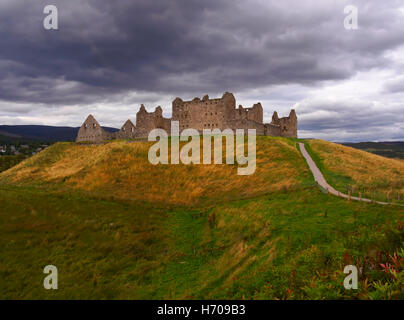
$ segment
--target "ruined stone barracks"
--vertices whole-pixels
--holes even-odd
[[[154,112],[148,112],[143,103],[136,115],[136,126],[128,119],[118,132],[108,132],[104,130],[93,116],[89,115],[80,128],[78,134],[76,142],[91,142],[98,143],[105,140],[116,139],[128,139],[147,138],[150,131],[157,128],[164,129],[169,135],[171,130],[171,121],[178,121],[180,133],[183,129],[192,128],[198,130],[201,134],[204,129],[218,129],[222,130],[229,129],[256,129],[256,134],[261,135],[291,137],[297,138],[297,117],[294,109],[292,109],[288,117],[279,118],[276,111],[273,114],[271,123],[263,123],[263,109],[261,103],[254,104],[251,108],[236,107],[236,101],[233,94],[227,92],[220,98],[210,100],[207,94],[201,99],[196,97],[191,101],[184,101],[177,97],[172,103],[172,118],[164,118],[162,114],[162,109],[159,105]]]

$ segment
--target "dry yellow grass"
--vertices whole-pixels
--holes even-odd
[[[72,143],[64,143],[55,145],[0,175],[0,182],[5,180],[20,184],[40,183],[44,182],[81,190],[98,196],[113,197],[117,199],[142,200],[150,202],[161,202],[174,204],[189,205],[205,199],[210,201],[231,199],[251,196],[292,187],[299,184],[303,175],[307,176],[307,170],[300,154],[292,143],[285,139],[275,139],[267,137],[257,137],[257,167],[255,173],[249,176],[237,175],[237,165],[182,165],[152,165],[147,158],[148,150],[152,143],[146,142],[136,142],[116,141],[100,145],[80,145]]]
[[[313,152],[317,155],[324,166],[327,170],[341,176],[349,177],[352,181],[349,184],[354,186],[358,192],[364,190],[370,194],[374,192],[384,195],[385,201],[388,197],[391,199],[399,193],[404,194],[404,162],[394,159],[387,158],[363,151],[333,143],[321,140],[310,140],[309,144]],[[338,182],[335,178],[330,184],[336,183],[340,189],[345,187],[342,181]],[[325,172],[326,178],[329,178]]]

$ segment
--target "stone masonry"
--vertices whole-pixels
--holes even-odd
[[[210,100],[207,94],[201,99],[197,97],[190,101],[184,101],[180,98],[176,98],[172,103],[172,118],[164,118],[162,114],[162,109],[159,105],[154,112],[148,112],[143,104],[141,106],[136,116],[136,125],[133,124],[131,120],[127,120],[119,131],[113,133],[105,131],[99,124],[92,115],[89,115],[80,128],[78,134],[76,142],[91,142],[98,143],[105,140],[116,139],[128,139],[147,138],[150,131],[157,128],[164,129],[169,135],[171,130],[171,121],[178,121],[180,132],[188,128],[197,129],[201,134],[204,129],[230,129],[234,130],[239,129],[256,129],[257,135],[261,135],[291,137],[297,138],[297,117],[294,109],[292,109],[288,117],[279,118],[276,110],[273,115],[271,123],[263,123],[263,109],[260,103],[255,104],[250,108],[236,107],[236,101],[233,94],[227,92],[220,98]]]

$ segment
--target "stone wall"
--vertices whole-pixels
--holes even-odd
[[[201,99],[195,98],[191,101],[184,101],[177,97],[172,104],[172,120],[179,121],[179,127],[180,131],[189,128],[195,129],[201,132],[204,129],[212,129],[217,128],[222,130],[227,128],[226,124],[226,120],[230,118],[231,113],[234,109],[235,104],[235,100],[233,95],[229,93],[225,93],[221,99],[209,99],[208,94]]]
[[[91,115],[89,115],[84,122],[80,128],[78,132],[78,135],[76,139],[76,142],[83,142],[85,141],[98,143],[103,141],[106,140],[113,138],[112,134],[108,132],[103,129],[95,118]]]
[[[137,133],[138,137],[147,137],[150,131],[157,128],[164,129],[169,133],[171,129],[171,119],[164,118],[162,114],[162,109],[159,105],[154,112],[147,112],[145,106],[142,104],[139,111],[136,115],[136,125]]]
[[[256,121],[247,119],[232,119],[234,120],[229,120],[227,121],[228,127],[234,131],[235,134],[237,128],[238,129],[243,129],[246,135],[248,129],[255,129],[257,135],[264,135],[265,133],[265,125]]]
[[[263,123],[263,109],[260,103],[256,103],[258,104],[254,104],[252,108],[244,108],[240,104],[237,110],[233,111],[234,117],[236,119],[244,120],[245,119],[254,121],[259,123]]]
[[[263,126],[265,126],[264,131],[264,135],[269,136],[281,136],[281,129],[280,125],[272,124],[274,123],[268,123]]]
[[[297,117],[295,111],[292,109],[288,117],[279,118],[276,112],[274,112],[271,123],[263,124],[263,109],[260,103],[255,104],[250,108],[245,108],[240,105],[237,109],[235,97],[232,93],[227,92],[220,98],[210,99],[207,94],[201,99],[197,97],[189,101],[184,101],[180,98],[176,98],[172,103],[172,118],[164,118],[162,114],[162,109],[159,105],[154,112],[148,112],[143,103],[136,115],[136,126],[128,119],[118,132],[111,134],[102,129],[96,120],[90,115],[83,124],[79,131],[77,141],[101,142],[108,139],[115,138],[125,139],[146,138],[151,130],[158,128],[164,129],[169,135],[171,130],[171,121],[178,121],[180,132],[188,128],[192,128],[201,132],[205,129],[213,129],[217,128],[221,130],[230,129],[234,130],[239,129],[256,129],[257,135],[266,135],[292,137],[297,137]]]
[[[233,94],[226,92],[220,99],[210,99],[207,94],[201,99],[197,97],[190,101],[184,101],[180,98],[176,98],[172,103],[173,113],[172,120],[179,121],[179,125],[180,131],[188,128],[192,128],[202,132],[203,129],[212,129],[217,128],[221,130],[227,129],[246,128],[250,122],[253,128],[257,127],[261,130],[262,126],[258,125],[263,123],[263,109],[260,103],[256,104],[251,108],[244,108],[240,105],[236,110],[236,101]]]
[[[134,138],[138,135],[138,130],[131,120],[128,119],[118,132],[115,135],[115,137],[119,139]]]
[[[288,117],[281,118],[277,118],[279,117],[275,111],[271,123],[280,126],[280,136],[297,138],[297,117],[294,109],[292,109]]]

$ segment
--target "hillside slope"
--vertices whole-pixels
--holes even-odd
[[[322,140],[310,140],[306,145],[309,152],[321,170],[329,184],[338,190],[345,193],[351,190],[353,195],[359,195],[359,191],[363,197],[384,201],[393,201],[402,203],[404,199],[404,162],[394,159],[387,158],[363,151]]]
[[[169,210],[137,202],[130,204],[114,201],[88,199],[70,194],[60,195],[24,188],[0,187],[0,247],[0,281],[2,285],[0,299],[288,299],[330,299],[353,298],[373,299],[404,298],[400,291],[400,284],[392,281],[379,264],[391,263],[389,255],[400,251],[404,240],[402,226],[404,208],[352,202],[322,193],[316,186],[289,192],[275,192],[268,196],[222,203],[213,207]],[[365,272],[360,279],[359,290],[345,290],[342,284],[344,278],[343,269],[346,264],[355,264]],[[44,266],[50,264],[57,266],[60,279],[58,290],[44,290],[42,286]],[[376,280],[386,284],[381,289]]]
[[[117,141],[99,145],[82,145],[70,143],[60,143],[53,145],[37,155],[0,174],[0,261],[0,299],[277,299],[335,299],[348,298],[376,299],[403,298],[401,279],[395,281],[382,269],[381,264],[394,263],[390,258],[396,253],[404,257],[404,234],[403,230],[404,208],[348,201],[322,192],[314,183],[305,162],[292,139],[257,137],[257,172],[251,176],[237,176],[235,165],[151,165],[146,158],[150,143]],[[354,264],[363,270],[358,290],[345,290],[342,284],[345,275],[343,271],[346,264]],[[57,265],[60,277],[59,290],[44,290],[42,286],[44,265]],[[393,162],[393,169],[386,165],[379,169],[388,173],[396,168]]]
[[[249,176],[237,176],[237,165],[152,165],[148,160],[148,150],[152,143],[140,142],[115,141],[100,145],[81,145],[73,143],[58,143],[0,175],[0,183],[25,184],[32,184],[58,188],[83,191],[90,195],[125,200],[139,200],[174,204],[189,205],[205,201],[212,202],[253,196],[283,189],[291,189],[310,182],[309,171],[293,140],[264,137],[257,137],[257,163],[256,172]]]
[[[292,190],[313,184],[312,177],[302,156],[296,147],[296,142],[292,139],[268,137],[257,137],[257,170],[252,176],[237,176],[237,165],[151,165],[147,157],[148,150],[152,143],[144,142],[113,141],[105,144],[91,145],[68,143],[57,143],[0,175],[0,184],[34,185],[63,192],[68,190],[84,192],[88,195],[108,199],[137,200],[174,205],[191,205],[251,197],[281,190]],[[401,203],[404,199],[404,162],[383,157],[341,145],[321,140],[308,140],[306,144],[306,148],[323,173],[328,183],[338,190],[345,193],[349,190],[354,194],[383,201],[389,200]]]

